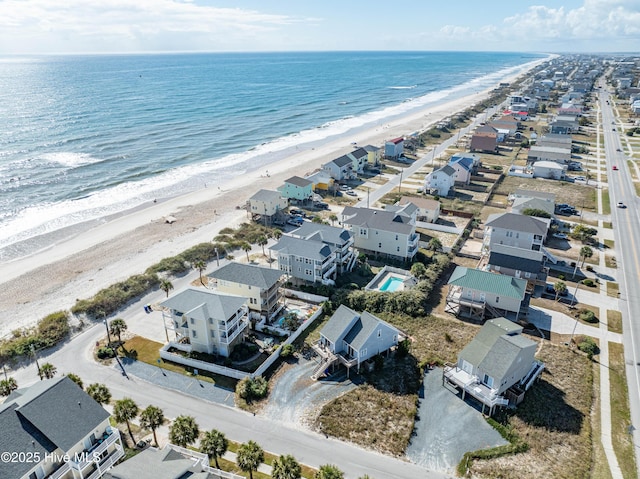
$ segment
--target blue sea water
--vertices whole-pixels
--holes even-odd
[[[506,75],[518,72],[524,64],[541,59],[543,55],[510,53],[416,52],[321,52],[315,53],[266,53],[0,57],[0,259],[10,259],[47,245],[31,241],[27,249],[16,245],[63,228],[130,209],[154,199],[169,197],[209,185],[223,184],[235,175],[266,167],[293,149],[313,148],[335,136],[385,122],[396,115],[493,86]]]

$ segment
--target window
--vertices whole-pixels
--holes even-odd
[[[483,381],[484,384],[490,388],[494,387],[493,386],[493,379],[492,377],[487,375],[488,374],[484,374]]]
[[[213,318],[209,317],[211,318],[208,318],[208,320],[209,324],[213,324]]]
[[[380,248],[382,248],[382,244],[380,242],[378,246]]]
[[[496,265],[494,268],[496,272],[497,270],[499,273],[500,269],[500,266]]]
[[[397,250],[397,252],[400,252],[400,248],[398,245]]]
[[[192,330],[192,337],[195,338],[197,337],[197,334],[196,330]]]
[[[215,338],[215,330],[211,330],[211,337],[214,338]]]
[[[190,322],[192,325],[195,324],[195,321],[193,317],[191,317],[190,320]]]
[[[496,303],[499,303],[499,298],[500,297],[496,296]]]
[[[529,272],[525,272],[525,277],[527,278],[531,278],[531,273]]]
[[[183,312],[176,311],[174,312],[177,317],[179,317],[183,316]]]
[[[396,233],[395,238],[396,242],[398,240],[398,236]]]
[[[305,273],[306,275],[310,275],[312,274],[312,270],[310,269],[305,269]]]

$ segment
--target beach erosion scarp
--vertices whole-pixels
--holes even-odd
[[[0,337],[7,336],[12,330],[31,326],[50,312],[69,309],[77,299],[90,297],[102,288],[140,272],[165,257],[175,255],[198,243],[212,240],[222,228],[235,226],[248,219],[246,211],[241,209],[249,198],[260,189],[276,189],[287,178],[312,172],[323,164],[351,150],[352,143],[382,145],[386,139],[425,130],[434,124],[487,98],[491,90],[486,90],[434,105],[391,120],[387,123],[337,137],[315,148],[296,152],[268,166],[268,172],[258,171],[240,176],[219,187],[204,187],[184,195],[148,205],[58,243],[42,251],[0,265],[0,281],[2,285],[0,296],[0,310],[6,312],[0,320]],[[177,220],[170,224],[165,221],[166,216],[174,216]],[[504,80],[514,82],[516,76]],[[541,62],[532,62],[531,68]]]

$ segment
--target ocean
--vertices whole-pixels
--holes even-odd
[[[310,149],[339,136],[375,125],[425,106],[451,100],[495,85],[501,78],[521,71],[524,65],[546,56],[524,53],[430,52],[321,52],[313,53],[255,53],[0,57],[0,260],[6,261],[35,252],[73,233],[155,199],[160,200],[210,185],[220,185],[237,175],[267,167],[295,149]]]

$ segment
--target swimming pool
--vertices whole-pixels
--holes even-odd
[[[384,283],[380,286],[379,291],[388,292],[393,292],[398,290],[402,285],[404,280],[402,278],[391,276],[386,279]]]
[[[279,318],[277,322],[277,325],[282,328],[283,327],[286,316],[283,316]],[[298,309],[292,309],[287,311],[289,312],[287,313],[294,313],[298,316],[300,316],[301,311]]]

